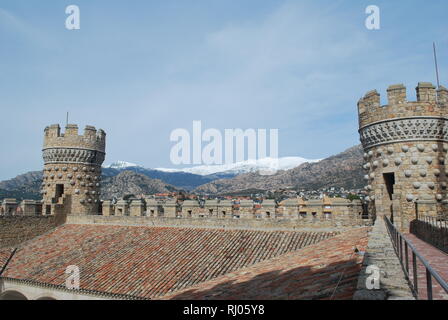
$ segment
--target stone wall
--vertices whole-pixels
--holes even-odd
[[[207,200],[202,204],[195,200],[186,200],[182,202],[172,199],[155,201],[157,200],[148,198],[143,201],[139,199],[125,200],[120,200],[114,204],[108,200],[103,202],[102,216],[134,216],[157,217],[185,219],[234,219],[243,225],[245,220],[282,220],[295,221],[292,225],[299,223],[321,223],[326,220],[331,224],[344,226],[351,225],[364,225],[367,220],[371,222],[374,217],[365,215],[363,209],[361,201],[357,200],[350,201],[342,198],[328,198],[305,201],[299,198],[288,199],[278,204],[273,200],[265,199],[260,205],[251,200],[241,200],[234,203],[229,200]]]
[[[23,242],[45,233],[58,226],[63,224],[65,221],[65,215],[56,214],[58,215],[44,216],[0,216],[0,248],[12,246],[16,246]]]
[[[86,216],[78,215],[69,215],[67,218],[67,223],[76,224],[95,224],[118,225],[148,226],[167,227],[211,228],[228,229],[243,229],[266,230],[315,231],[338,231],[359,226],[368,226],[372,224],[371,219],[364,219],[354,220],[350,222],[339,221],[323,218],[315,218],[309,217],[295,220],[275,219],[263,220],[259,219],[213,218],[208,217],[198,218],[180,218],[158,217],[134,216],[102,216],[90,215]]]

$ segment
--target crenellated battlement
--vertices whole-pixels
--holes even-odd
[[[85,127],[83,136],[78,134],[78,126],[75,124],[68,124],[65,129],[65,133],[62,133],[59,124],[53,124],[53,125],[46,127],[44,131],[44,140],[43,149],[56,148],[67,148],[82,149],[93,150],[101,152],[105,152],[105,146],[106,134],[102,129],[96,130],[96,128],[88,125]]]
[[[431,117],[445,117],[448,110],[448,90],[441,86],[438,90],[432,83],[426,82],[420,82],[416,88],[417,101],[408,101],[407,96],[406,87],[402,84],[397,84],[389,86],[387,90],[387,105],[382,106],[380,101],[382,96],[375,90],[367,92],[358,102],[359,127],[362,128],[376,122],[397,118],[404,118],[424,116]]]

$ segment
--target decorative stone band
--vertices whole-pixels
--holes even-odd
[[[77,163],[84,164],[101,166],[105,158],[105,153],[97,150],[93,150],[77,148],[48,148],[43,150],[43,159],[45,164],[54,163]]]
[[[410,141],[439,141],[448,142],[448,118],[424,116],[420,117],[413,117],[389,119],[370,124],[359,129],[361,143],[365,149],[385,144]]]

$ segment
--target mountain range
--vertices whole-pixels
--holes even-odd
[[[313,190],[331,187],[342,187],[348,189],[356,189],[364,186],[362,165],[363,161],[363,152],[361,146],[355,146],[343,152],[320,161],[311,163],[307,162],[300,165],[292,169],[279,171],[273,175],[267,176],[252,172],[239,175],[232,178],[215,180],[209,183],[200,186],[194,190],[199,193],[216,194],[228,193],[250,189],[265,190],[272,190],[284,188],[289,188],[297,190]]]
[[[103,168],[102,198],[122,197],[129,194],[140,194],[163,193],[170,191],[183,190],[209,194],[219,194],[252,189],[261,190],[270,190],[283,188],[304,189],[309,190],[330,187],[359,188],[363,186],[362,157],[362,147],[358,145],[339,154],[322,160],[309,160],[298,157],[291,157],[281,158],[276,162],[269,158],[253,161],[245,161],[229,165],[200,166],[182,169],[148,169],[141,166],[123,161],[118,161]],[[0,198],[13,197],[20,199],[40,199],[40,188],[42,177],[42,171],[34,171],[20,175],[15,178],[0,182]],[[271,170],[278,169],[275,174],[267,176],[258,174],[258,170]]]

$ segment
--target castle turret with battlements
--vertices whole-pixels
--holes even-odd
[[[86,126],[83,135],[78,135],[78,126],[73,124],[67,124],[65,133],[61,133],[60,125],[56,124],[45,128],[44,133],[43,156],[44,164],[42,188],[43,200],[43,214],[55,214],[60,212],[66,214],[79,215],[98,214],[100,207],[101,167],[105,157],[105,145],[106,135],[103,130],[97,130],[91,126]]]
[[[359,126],[360,139],[364,149],[364,163],[366,187],[371,210],[375,211],[377,215],[385,215],[392,217],[397,226],[403,230],[408,232],[410,222],[415,218],[419,202],[431,203],[437,208],[436,212],[444,216],[445,204],[447,197],[448,168],[445,166],[448,161],[448,90],[441,86],[438,90],[430,83],[422,82],[416,87],[417,101],[407,101],[406,87],[401,84],[390,86],[387,90],[388,105],[382,106],[380,102],[380,95],[376,90],[370,91],[358,102]]]

